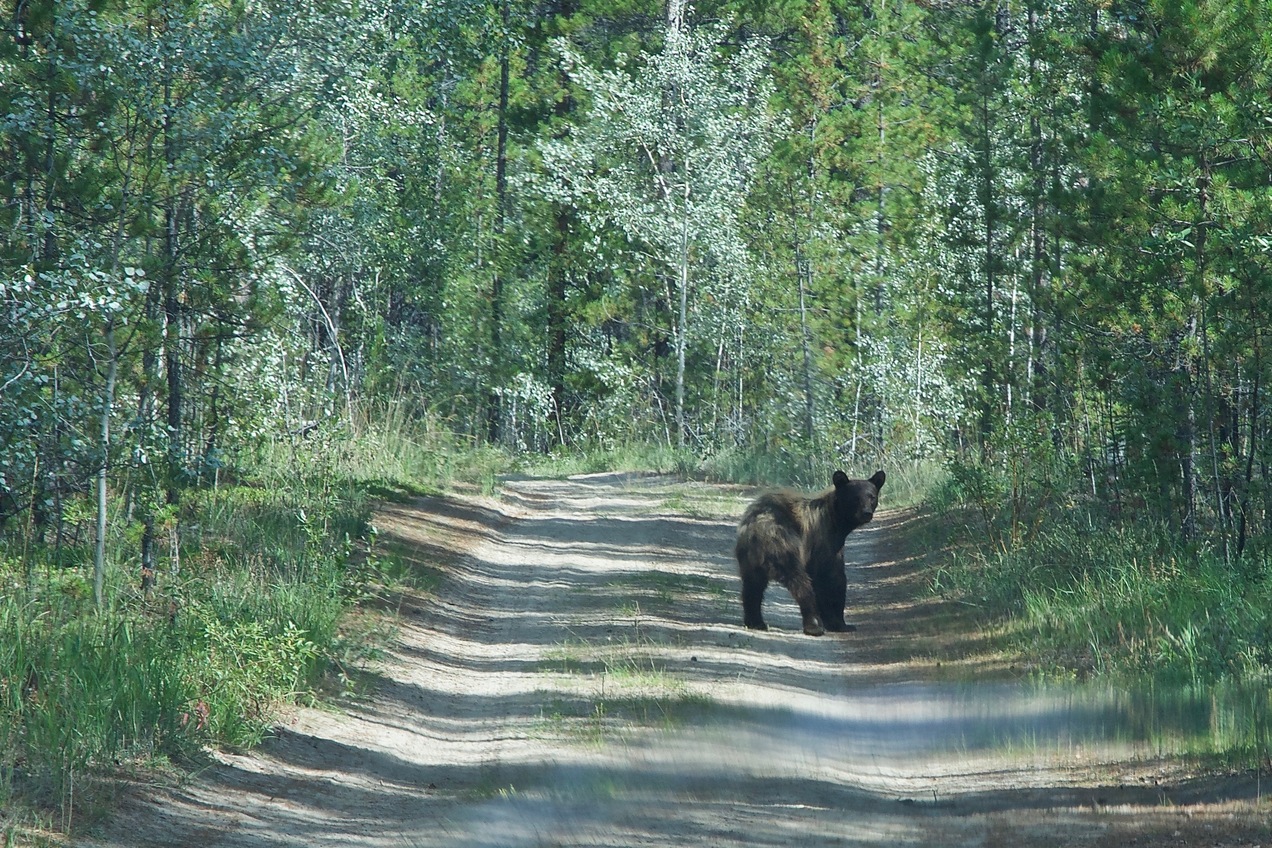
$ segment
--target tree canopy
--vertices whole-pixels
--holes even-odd
[[[1026,456],[1064,497],[1111,506],[1111,514],[1162,521],[1180,538],[1237,556],[1265,548],[1270,534],[1266,343],[1272,314],[1272,34],[1261,2],[964,2],[618,3],[599,0],[279,3],[212,0],[8,0],[0,63],[0,514],[55,535],[68,509],[92,491],[127,491],[147,570],[156,526],[266,434],[296,434],[394,402],[465,439],[525,451],[600,449],[630,442],[675,444],[698,457],[768,454],[863,468],[927,460],[1001,468]]]

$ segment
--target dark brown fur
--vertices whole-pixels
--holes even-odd
[[[788,490],[764,494],[747,509],[740,523],[735,551],[742,581],[742,603],[746,628],[767,630],[761,611],[763,596],[771,579],[786,587],[800,607],[804,633],[821,636],[826,630],[839,631],[854,629],[845,622],[846,582],[843,560],[843,544],[848,533],[872,519],[886,475],[881,470],[868,480],[851,480],[841,471],[834,472],[832,489],[812,498]]]

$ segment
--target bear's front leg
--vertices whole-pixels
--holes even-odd
[[[841,552],[822,568],[818,570],[812,580],[817,609],[823,624],[827,630],[834,632],[849,632],[856,629],[855,625],[846,623],[845,617],[847,581]]]

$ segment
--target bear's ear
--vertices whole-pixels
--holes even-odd
[[[832,480],[835,487],[837,489],[845,487],[849,483],[849,479],[845,473],[841,470],[838,470],[834,472]]]
[[[886,473],[882,470],[878,470],[869,480],[875,487],[877,490],[882,488],[886,479]]]

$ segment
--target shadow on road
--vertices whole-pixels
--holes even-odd
[[[766,605],[774,630],[758,633],[741,629],[731,515],[685,517],[665,508],[684,494],[683,485],[652,475],[595,475],[566,481],[508,480],[502,504],[426,499],[383,507],[380,542],[415,568],[442,578],[431,598],[406,597],[390,660],[365,672],[365,691],[337,713],[304,710],[252,754],[226,754],[185,786],[138,793],[114,822],[86,846],[482,846],[1097,845],[1183,833],[1171,806],[1204,799],[1240,820],[1226,832],[1267,839],[1268,813],[1250,781],[1155,780],[1152,769],[1165,741],[1207,732],[1216,717],[1205,709],[1162,711],[1142,696],[1108,690],[940,682],[904,660],[922,628],[940,628],[941,609],[914,599],[913,564],[879,556],[879,538],[898,526],[887,521],[850,536],[852,618],[861,629],[817,639],[801,635],[798,611],[782,589],[771,589]]]

